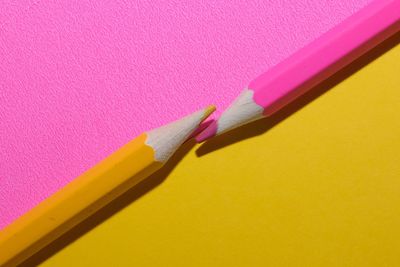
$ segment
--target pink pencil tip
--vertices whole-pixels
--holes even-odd
[[[215,121],[213,121],[206,129],[198,134],[195,138],[196,142],[200,143],[216,135],[217,131],[217,122]]]

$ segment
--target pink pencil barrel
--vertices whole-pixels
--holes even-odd
[[[197,142],[201,142],[213,136],[221,134],[260,118],[271,115],[310,89],[347,65],[395,33],[400,30],[400,0],[376,0],[365,7],[291,56],[252,81],[249,85],[221,115],[219,119],[213,122],[202,132],[196,138]]]
[[[341,69],[391,35],[400,29],[400,0],[376,0],[354,15],[320,37],[267,72],[254,79],[249,85],[249,89],[254,90],[254,101],[259,105],[264,107],[264,115],[269,116],[314,86]]]

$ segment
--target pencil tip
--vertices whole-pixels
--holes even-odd
[[[154,149],[155,153],[155,159],[160,162],[166,162],[172,155],[187,139],[199,126],[215,109],[215,106],[208,106],[208,107],[193,113],[187,116],[176,121],[155,129],[151,131],[147,132],[147,137],[146,144],[150,146]]]
[[[196,141],[200,143],[212,137],[223,133],[250,122],[264,117],[263,113],[264,109],[256,103],[253,99],[254,92],[249,89],[245,89],[225,111],[223,112],[218,120],[209,125],[206,129],[196,136]]]
[[[216,106],[214,105],[210,105],[204,109],[203,121],[207,118],[216,110]]]

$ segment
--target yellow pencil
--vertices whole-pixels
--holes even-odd
[[[212,106],[192,114],[182,119],[167,125],[145,133],[128,143],[94,167],[80,176],[22,216],[0,232],[0,266],[14,266],[19,264],[95,212],[161,167],[177,149],[197,128],[199,124],[216,109]]]

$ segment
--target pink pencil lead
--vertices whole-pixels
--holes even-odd
[[[210,125],[201,132],[195,137],[196,142],[200,143],[203,142],[208,139],[216,135],[217,131],[217,122],[215,121],[213,121]]]

